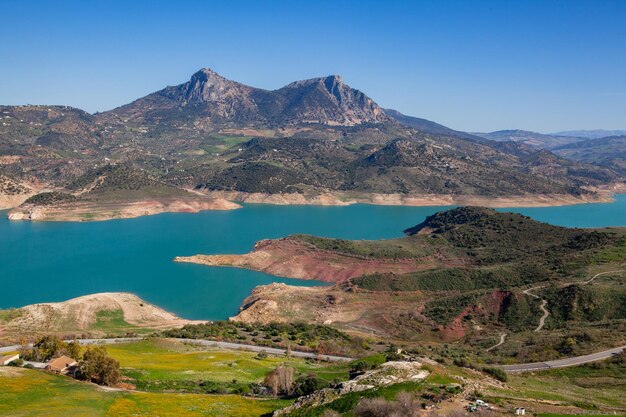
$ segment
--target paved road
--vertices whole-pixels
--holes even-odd
[[[600,352],[593,353],[593,354],[569,358],[559,360],[540,362],[522,364],[506,365],[498,366],[508,372],[522,372],[540,370],[544,370],[558,368],[574,366],[597,361],[607,359],[620,353],[626,349],[626,346],[619,347]]]
[[[235,343],[198,339],[171,338],[171,340],[175,340],[187,343],[211,347],[217,347],[226,349],[245,350],[256,352],[265,352],[269,354],[285,356],[287,353],[286,349],[282,349]],[[317,359],[336,362],[345,361],[352,361],[354,358],[330,355],[325,355],[308,352],[298,351],[292,350],[290,354],[294,357]],[[134,337],[130,338],[91,339],[79,339],[78,342],[82,345],[103,345],[125,343],[138,341],[144,339],[140,337]],[[20,345],[11,345],[13,346],[0,347],[0,353],[15,351],[19,349]]]
[[[522,372],[538,370],[543,370],[580,365],[591,362],[607,359],[620,353],[626,349],[626,346],[619,347],[587,355],[552,361],[497,366],[508,372]],[[263,351],[269,354],[278,355],[286,355],[286,350],[282,349],[264,347],[226,342],[222,342],[200,339],[172,339],[179,341],[211,347],[218,347],[228,349],[238,349],[259,352]],[[351,361],[353,358],[329,355],[320,355],[310,352],[292,351],[291,355],[295,357],[308,358],[315,358],[330,361]],[[143,338],[115,338],[111,339],[84,339],[78,340],[83,345],[106,344],[126,343],[140,340]],[[11,345],[13,346],[0,347],[0,353],[4,353],[18,350],[20,345]]]

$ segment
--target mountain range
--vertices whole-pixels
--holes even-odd
[[[70,185],[79,178],[99,178],[99,172],[117,172],[114,184],[120,185],[119,172],[142,171],[142,176],[127,174],[129,183],[140,177],[149,177],[152,184],[196,190],[205,193],[222,192],[317,196],[330,193],[354,196],[375,194],[516,197],[532,195],[569,195],[575,197],[594,194],[589,189],[623,180],[614,163],[600,167],[595,160],[579,158],[566,159],[541,148],[554,148],[580,142],[581,138],[542,135],[535,144],[538,133],[511,131],[476,134],[456,131],[434,122],[382,108],[363,92],[352,88],[336,75],[293,82],[276,90],[260,89],[229,80],[207,68],[196,71],[186,83],[168,87],[107,112],[92,114],[67,106],[0,106],[0,174],[6,180],[0,194],[18,193],[22,190],[54,189],[76,196]],[[125,169],[118,171],[102,167],[123,165]]]

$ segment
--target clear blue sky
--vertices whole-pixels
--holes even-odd
[[[0,0],[0,104],[68,104],[92,112],[110,109],[167,86],[182,83],[197,69],[209,66],[226,77],[257,87],[274,89],[294,80],[339,73],[348,84],[367,93],[381,105],[467,131],[487,131],[508,128],[521,128],[546,132],[569,129],[626,129],[626,0],[600,0],[396,1],[156,1],[56,1]]]

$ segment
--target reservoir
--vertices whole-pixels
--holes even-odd
[[[422,222],[426,216],[450,207],[416,207],[357,205],[342,207],[250,205],[234,211],[208,211],[196,214],[170,213],[131,219],[86,223],[8,221],[5,212],[0,212],[0,308],[18,307],[32,303],[61,301],[95,292],[131,292],[150,302],[188,319],[224,319],[237,313],[239,305],[255,286],[277,282],[299,285],[323,285],[318,282],[279,278],[257,272],[231,268],[214,268],[198,265],[172,262],[173,257],[200,254],[244,253],[250,251],[257,240],[277,238],[296,233],[351,239],[382,239],[402,236],[402,230]],[[626,226],[626,194],[616,196],[615,202],[555,207],[502,209],[521,213],[543,222],[570,227]]]

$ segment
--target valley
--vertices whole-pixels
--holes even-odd
[[[541,2],[381,1],[131,1],[84,2],[71,1],[0,1],[0,223],[0,417],[626,417],[626,71],[626,2],[585,0]]]

